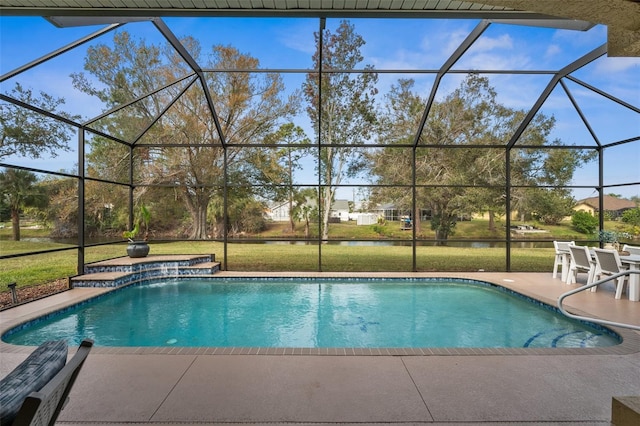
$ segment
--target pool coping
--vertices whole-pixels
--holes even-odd
[[[112,347],[93,346],[92,352],[99,354],[158,355],[213,355],[324,356],[488,356],[575,355],[626,355],[640,352],[640,334],[628,329],[610,326],[601,326],[614,331],[622,338],[622,342],[614,346],[587,348],[326,348],[290,347],[284,348],[250,347]],[[500,280],[475,274],[437,273],[347,273],[267,273],[261,272],[239,273],[222,272],[217,274],[221,278],[343,278],[431,278],[465,280],[488,283],[555,308],[555,300],[510,287]],[[61,294],[68,297],[56,295],[0,312],[0,336],[18,326],[43,316],[117,289],[73,289]],[[35,347],[15,345],[0,341],[0,353],[30,353]],[[573,307],[567,307],[568,311],[573,314],[598,318],[597,316]],[[23,312],[12,318],[7,313],[18,308]]]

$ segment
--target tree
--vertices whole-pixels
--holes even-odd
[[[566,217],[571,215],[572,207],[575,203],[568,190],[564,189],[535,188],[530,194],[532,204],[536,206],[533,216],[542,223],[550,225],[557,225]]]
[[[113,44],[97,44],[88,48],[84,63],[84,72],[72,74],[73,84],[79,90],[98,98],[108,111],[139,98],[135,103],[90,124],[89,126],[127,142],[134,143],[140,132],[154,120],[161,112],[173,93],[169,89],[150,96],[143,96],[162,86],[171,83],[171,75],[165,72],[168,61],[163,61],[162,50],[154,45],[149,45],[143,40],[135,40],[125,31],[114,33]],[[156,151],[147,147],[136,148],[132,151],[130,146],[115,142],[105,137],[94,135],[86,140],[88,147],[86,157],[88,175],[116,182],[129,183],[130,172],[133,166],[135,183],[151,183],[142,181],[140,177],[149,174],[144,171]],[[113,185],[107,188],[89,183],[85,189],[85,215],[87,232],[102,233],[113,224],[121,228],[114,230],[116,235],[129,228],[128,197]],[[139,205],[148,188],[144,186],[134,192],[134,204]],[[110,210],[113,223],[104,223],[104,204],[113,206]],[[152,133],[159,138],[161,132],[154,126]],[[96,80],[100,83],[99,87],[94,86]]]
[[[295,231],[296,208],[299,208],[299,202],[305,198],[300,196],[301,189],[294,187],[294,172],[302,168],[300,161],[304,156],[308,155],[310,142],[303,129],[291,123],[287,123],[279,127],[277,131],[266,138],[267,143],[287,145],[278,150],[279,165],[281,166],[280,172],[280,176],[273,179],[274,183],[279,183],[283,185],[283,191],[276,192],[284,192],[277,197],[276,200],[284,200],[288,203],[289,224],[291,234]]]
[[[504,160],[496,163],[497,151],[462,147],[466,145],[486,145],[493,142],[491,131],[496,132],[505,120],[502,116],[505,112],[494,105],[495,94],[486,79],[472,74],[453,92],[441,101],[433,104],[428,118],[419,140],[419,144],[413,153],[391,147],[373,155],[374,173],[384,182],[408,184],[415,154],[416,190],[416,210],[413,214],[416,232],[420,232],[420,209],[431,210],[431,227],[436,233],[437,244],[443,244],[454,230],[458,217],[470,212],[481,199],[484,205],[489,197],[486,193],[481,197],[477,187],[489,191],[505,174],[495,170],[496,165],[504,165]],[[381,137],[401,143],[409,143],[417,131],[426,100],[413,93],[414,80],[401,80],[398,85],[394,86],[385,100],[386,118],[380,118],[384,128],[391,129],[382,132]],[[405,199],[412,196],[410,188],[403,188]],[[400,129],[394,129],[396,121]]]
[[[625,210],[622,214],[621,221],[636,226],[640,226],[640,207],[636,207],[636,208]]]
[[[133,163],[135,168],[136,183],[142,188],[135,195],[143,198],[146,186],[161,185],[174,186],[192,221],[189,238],[203,239],[212,234],[218,235],[230,226],[223,222],[224,205],[209,209],[210,202],[224,202],[225,175],[235,191],[259,191],[257,184],[269,180],[271,161],[263,161],[269,151],[244,147],[240,149],[224,148],[223,137],[229,146],[262,143],[265,137],[294,111],[295,98],[284,99],[284,87],[280,75],[273,73],[228,72],[206,73],[204,86],[197,82],[187,89],[139,141],[130,139],[144,129],[184,87],[184,83],[172,85],[152,96],[142,97],[153,89],[175,82],[192,71],[184,62],[178,53],[172,50],[165,51],[142,40],[133,42],[127,33],[117,33],[113,46],[99,45],[89,49],[84,67],[106,87],[102,90],[94,89],[83,75],[75,75],[76,85],[86,92],[98,96],[110,105],[141,98],[137,102],[102,123],[108,129],[118,129],[118,136],[135,142]],[[250,70],[259,68],[259,60],[243,54],[233,47],[215,45],[204,59],[199,43],[190,37],[182,41],[196,61],[211,69]],[[218,114],[222,135],[218,133],[204,90],[208,91]],[[168,144],[168,147],[144,147],[145,140],[155,144]],[[98,160],[110,165],[115,159],[103,155]],[[208,227],[208,218],[216,222],[213,234]],[[114,161],[119,161],[127,153],[123,152]]]
[[[334,34],[327,30],[315,34],[315,40],[318,48],[313,56],[314,68],[323,71],[319,82],[318,72],[308,74],[303,87],[304,94],[308,102],[307,112],[314,126],[314,131],[321,144],[319,155],[319,171],[323,185],[321,195],[320,205],[322,217],[322,239],[327,240],[330,210],[337,188],[345,177],[356,174],[364,165],[360,160],[357,149],[353,145],[368,140],[376,122],[374,100],[376,93],[377,74],[370,71],[374,68],[368,64],[364,68],[367,72],[360,73],[338,72],[352,70],[364,60],[359,50],[366,43],[361,36],[355,33],[355,27],[347,21],[342,21]],[[318,49],[322,44],[322,52]]]
[[[419,125],[426,101],[412,92],[415,82],[411,79],[400,79],[397,84],[392,85],[390,91],[385,95],[382,107],[378,114],[379,118],[378,138],[380,142],[390,147],[368,153],[368,159],[371,167],[372,177],[386,186],[374,187],[370,195],[370,202],[381,204],[392,202],[397,209],[405,211],[411,211],[412,207],[411,173],[413,156],[413,151],[409,148],[394,148],[393,145],[403,144],[408,145],[412,144]],[[413,225],[419,235],[421,231],[421,215],[413,213]]]
[[[10,103],[1,103],[0,108],[0,158],[16,155],[26,156],[35,159],[43,157],[48,158],[53,158],[57,156],[59,151],[69,151],[68,142],[71,136],[71,127],[65,123],[49,118],[38,113]],[[17,82],[11,93],[12,97],[27,104],[55,113],[65,118],[74,119],[79,118],[57,109],[66,102],[63,98],[55,98],[43,92],[37,96],[29,89],[25,89]]]
[[[439,245],[444,243],[453,232],[459,217],[476,211],[489,212],[489,226],[494,230],[493,220],[496,213],[505,213],[505,193],[506,179],[505,150],[499,147],[509,140],[524,116],[524,112],[507,108],[496,101],[496,93],[486,78],[470,73],[457,89],[440,101],[433,104],[415,150],[416,194],[416,211],[413,216],[419,233],[419,211],[423,208],[431,210],[431,228],[435,230]],[[569,214],[572,199],[562,186],[569,184],[576,166],[590,157],[579,150],[526,148],[510,150],[511,169],[510,184],[535,187],[533,188],[513,188],[511,194],[518,207],[536,205],[537,213],[544,221],[552,222]],[[400,80],[385,97],[381,136],[392,144],[405,143],[411,140],[411,132],[415,133],[425,100],[412,92],[413,80]],[[408,186],[413,159],[411,153],[391,146],[375,153],[371,158],[373,173],[380,181]],[[560,141],[548,142],[547,138],[555,123],[553,118],[538,114],[521,136],[519,143],[529,146],[559,145]],[[411,199],[410,188],[404,187],[404,196],[395,189],[377,189],[379,195]]]
[[[56,176],[47,176],[39,184],[47,194],[48,202],[47,208],[45,214],[45,220],[51,229],[50,237],[59,238],[68,238],[77,237],[78,227],[78,184],[76,180],[72,178],[63,178]],[[85,216],[85,221],[89,223],[90,219]],[[91,181],[87,181],[86,184],[91,184]]]
[[[598,226],[598,218],[594,216],[588,212],[582,211],[576,211],[572,216],[572,225],[574,229],[581,233],[588,234],[593,234],[597,230]]]
[[[317,220],[318,216],[317,203],[318,193],[315,189],[307,188],[299,191],[296,195],[296,201],[294,209],[294,215],[297,220],[304,221],[304,235],[307,240],[311,235],[310,222],[313,217]],[[314,199],[314,203],[310,202]]]
[[[25,207],[43,207],[46,203],[47,198],[37,185],[37,176],[29,171],[17,169],[7,169],[0,173],[0,193],[5,203],[9,206],[11,215],[12,227],[12,237],[14,241],[20,241],[20,214]]]
[[[7,202],[4,198],[5,197],[0,197],[0,222],[4,222],[10,220],[11,216],[10,208]]]
[[[562,145],[561,141],[557,139],[546,143],[546,138],[555,124],[555,120],[551,117],[537,120],[532,123],[537,132],[527,140],[523,140],[522,144],[531,145],[539,145],[541,148],[533,148],[519,149],[512,151],[511,159],[512,163],[512,184],[517,185],[529,186],[531,188],[519,188],[512,190],[512,196],[515,200],[514,207],[523,215],[528,214],[546,224],[551,225],[557,225],[564,217],[572,215],[572,208],[575,203],[570,191],[566,186],[570,184],[574,173],[580,164],[591,160],[596,152],[569,148],[556,148]],[[522,136],[527,138],[527,132]]]

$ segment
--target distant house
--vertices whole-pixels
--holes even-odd
[[[269,219],[276,222],[286,222],[290,220],[289,204],[288,200],[284,202],[272,202],[266,210],[264,215]],[[311,207],[312,209],[317,207],[317,202],[313,199],[307,197],[305,205]],[[297,218],[298,220],[301,218]]]
[[[335,200],[332,204],[330,214],[330,218],[338,218],[342,221],[349,221],[349,200]]]
[[[412,216],[412,213],[410,209],[402,209],[395,206],[394,204],[389,203],[387,204],[381,204],[371,210],[375,213],[380,217],[384,218],[384,220],[393,221],[401,221],[406,216]],[[420,219],[424,222],[430,220],[432,216],[432,213],[430,209],[420,208]],[[462,220],[470,220],[470,218],[466,216],[461,216],[457,219]]]
[[[273,204],[266,210],[266,216],[270,219],[277,222],[289,221],[289,205],[288,202]]]
[[[284,202],[282,203],[274,203],[269,206],[265,213],[266,217],[276,222],[289,221],[289,202]],[[348,200],[335,200],[332,205],[330,216],[335,222],[345,221],[349,221],[349,204]],[[305,204],[310,207],[314,208],[318,205],[315,200],[308,198]]]
[[[399,221],[402,215],[406,215],[410,212],[407,210],[399,209],[393,204],[384,204],[380,205],[373,209],[373,212],[377,214],[378,216],[382,217],[386,220],[391,221]]]
[[[604,212],[608,214],[612,218],[620,217],[624,211],[635,208],[637,206],[633,201],[615,197],[608,195],[603,195],[603,206]],[[583,211],[588,212],[593,215],[599,214],[599,197],[592,197],[577,201],[574,207],[574,211]]]

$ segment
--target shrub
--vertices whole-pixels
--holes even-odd
[[[640,226],[640,207],[635,208],[627,210],[623,212],[622,217],[622,221],[631,225],[638,226]]]
[[[618,242],[619,237],[618,233],[614,231],[604,230],[600,230],[598,236],[599,234],[599,240],[604,243],[613,243]]]
[[[573,228],[577,231],[581,233],[588,234],[593,234],[597,228],[598,224],[598,218],[591,215],[590,213],[582,211],[578,211],[573,214],[571,219]]]
[[[384,235],[385,231],[385,228],[383,224],[381,225],[375,224],[377,225],[372,225],[372,227],[373,231],[380,235]]]

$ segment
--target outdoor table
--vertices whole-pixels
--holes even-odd
[[[628,296],[630,301],[640,301],[640,274],[630,274],[629,279]],[[619,256],[621,263],[629,265],[629,270],[640,270],[640,255],[631,255],[623,256]]]

